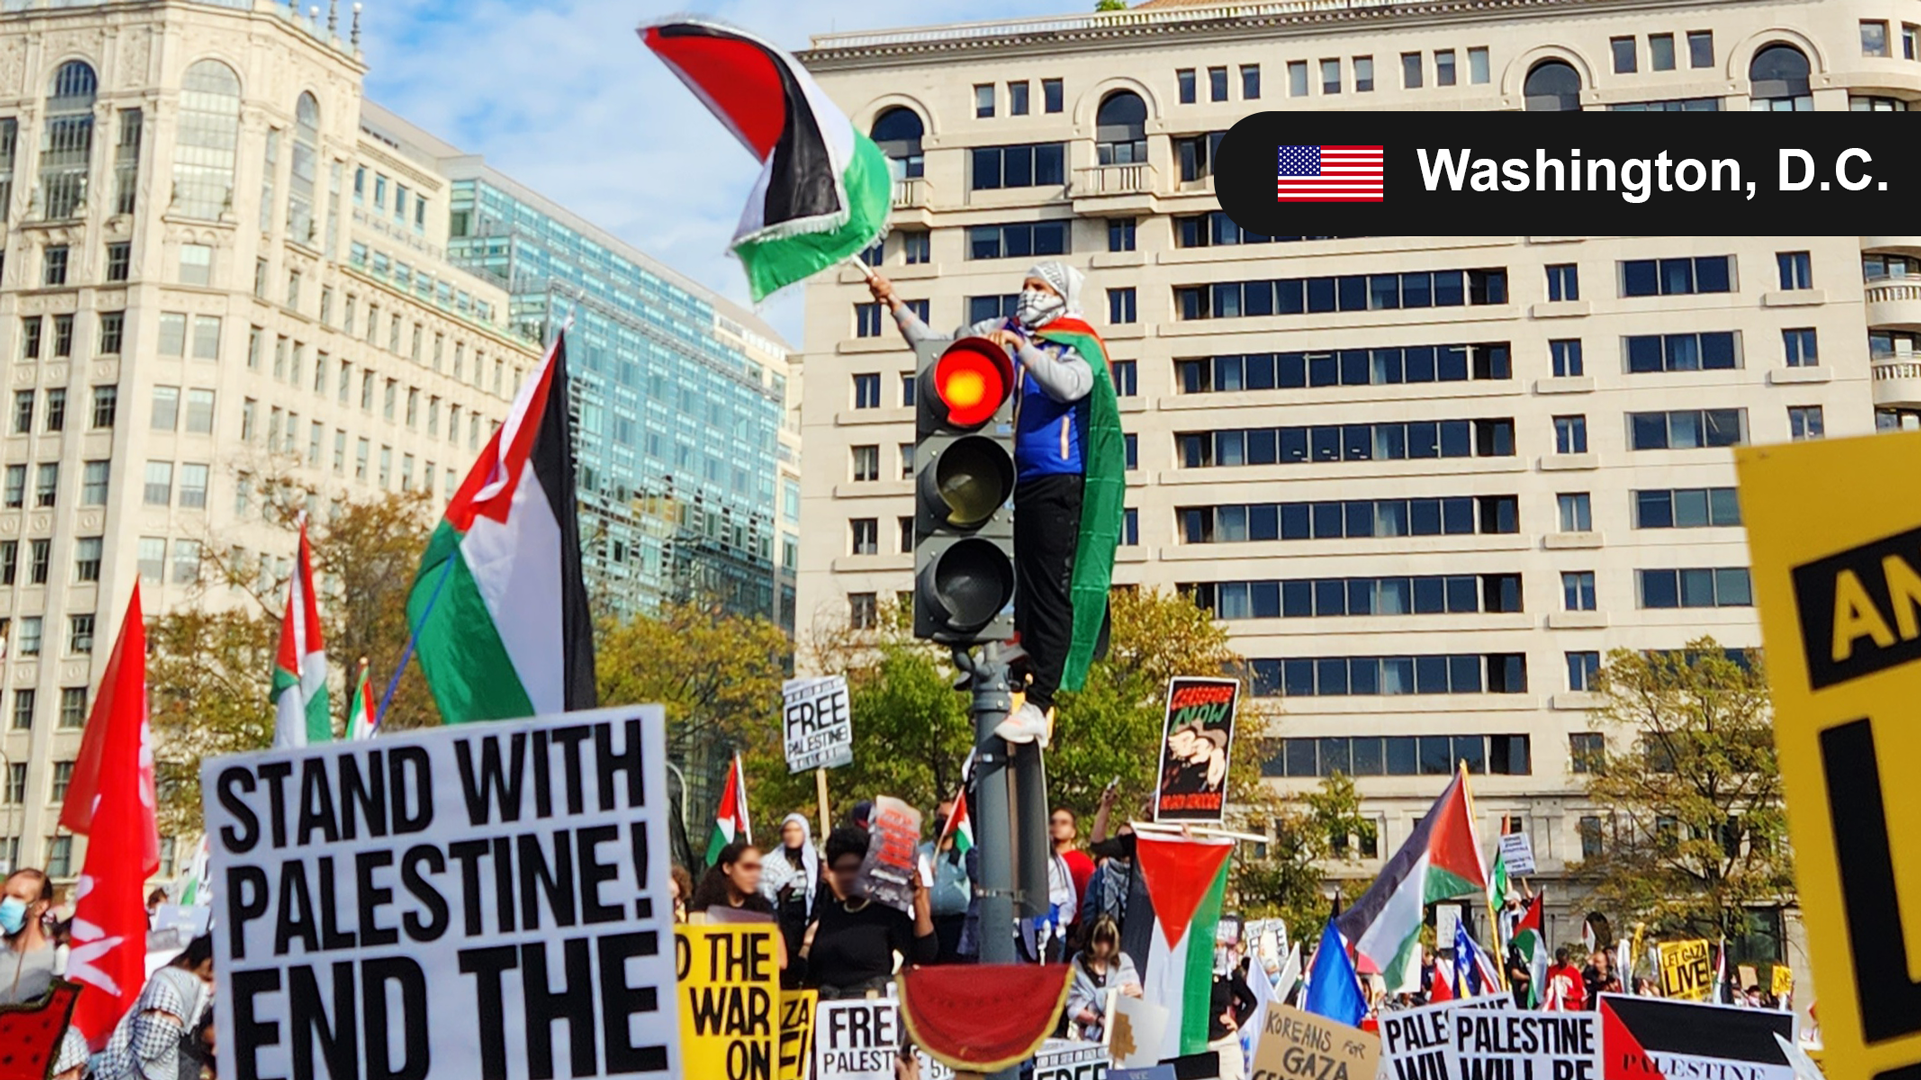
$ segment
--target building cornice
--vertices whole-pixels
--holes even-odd
[[[1749,5],[1759,0],[1693,0],[1683,5],[1671,0],[1417,0],[1261,0],[1192,7],[1138,8],[1121,11],[814,35],[809,48],[797,54],[806,66],[815,71],[855,70],[881,65],[1051,53],[1062,50],[1132,49],[1169,43],[1204,44],[1219,41],[1245,41],[1251,33],[1263,31],[1344,31],[1362,25],[1386,23],[1409,27],[1451,22],[1532,17],[1565,17],[1573,9],[1592,14]]]

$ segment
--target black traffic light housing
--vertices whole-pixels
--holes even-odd
[[[1005,349],[986,338],[970,337],[954,341],[936,340],[917,344],[914,549],[915,554],[914,637],[961,646],[1010,639],[1015,581],[1011,503],[1016,479],[1013,451],[1014,366]]]

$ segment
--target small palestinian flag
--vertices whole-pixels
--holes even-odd
[[[354,740],[370,738],[373,734],[376,726],[376,703],[371,691],[367,658],[360,659],[347,719],[347,739]]]
[[[715,823],[706,854],[706,861],[709,866],[715,865],[723,848],[737,839],[752,842],[743,766],[740,757],[736,753],[729,770],[716,812]]]
[[[275,708],[274,747],[296,747],[332,741],[333,732],[327,687],[328,668],[313,581],[311,552],[304,517],[299,526],[297,564],[290,578],[270,696]]]
[[[1465,764],[1361,898],[1339,917],[1340,931],[1353,945],[1356,953],[1372,962],[1390,987],[1405,985],[1411,967],[1420,964],[1419,935],[1427,905],[1456,898],[1481,895],[1487,891],[1487,876],[1473,819]]]
[[[893,191],[888,162],[875,143],[858,131],[793,56],[757,36],[712,22],[691,19],[649,25],[640,30],[644,42],[762,164],[762,171],[745,207],[731,246],[746,271],[755,302],[860,252],[884,234]]]
[[[1530,971],[1528,994],[1528,1007],[1538,1007],[1543,1004],[1542,995],[1548,964],[1543,928],[1543,914],[1544,892],[1531,897],[1521,918],[1515,925],[1510,946],[1518,952]]]
[[[542,364],[520,388],[506,421],[494,434],[451,501],[424,554],[406,603],[421,664],[445,723],[522,717],[590,708],[596,703],[592,625],[582,574],[569,420],[565,335],[557,336]]]
[[[1673,1080],[1702,1077],[1739,1077],[1743,1080],[1795,1080],[1797,1073],[1782,1045],[1794,1046],[1794,1013],[1611,994],[1600,994],[1598,1003],[1603,1061],[1601,1080]]]
[[[954,850],[963,854],[975,846],[973,828],[964,785],[956,795],[952,812],[948,817],[936,845],[936,850],[951,835],[954,840]]]

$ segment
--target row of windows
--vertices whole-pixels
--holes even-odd
[[[84,728],[87,717],[88,701],[88,689],[84,686],[60,688],[56,721],[58,728],[71,730]],[[14,690],[9,712],[9,729],[15,731],[28,731],[32,729],[37,709],[37,691],[31,687]],[[6,802],[16,804],[23,800],[26,765],[18,762],[12,767],[20,771],[9,776],[9,781]],[[61,763],[55,763],[54,780],[56,787],[62,787]],[[66,764],[70,773],[71,762]]]
[[[0,585],[45,585],[51,577],[51,540],[42,538],[25,541],[26,562],[23,569],[21,562],[22,541],[0,541]],[[78,583],[93,583],[99,580],[102,555],[103,537],[76,537],[73,554],[74,564],[73,582]]]
[[[1177,584],[1177,589],[1215,617],[1222,620],[1440,614],[1507,613],[1522,611],[1520,574],[1472,574],[1346,578],[1233,581]]]
[[[1341,657],[1310,659],[1250,659],[1254,692],[1258,695],[1295,697],[1491,693],[1526,693],[1526,655],[1515,653],[1399,656]]]
[[[1029,114],[1032,106],[1031,81],[1022,80],[1005,83],[1008,115],[1018,116]],[[1064,84],[1060,78],[1040,79],[1042,111],[1049,114],[1062,112],[1064,107]],[[976,118],[991,118],[995,116],[999,96],[996,83],[974,85],[975,112]]]
[[[1502,534],[1518,532],[1518,497],[1510,495],[1492,495],[1340,501],[1236,504],[1177,508],[1176,513],[1184,543],[1228,543],[1275,540],[1338,539],[1440,535]]]
[[[1324,777],[1339,773],[1349,776],[1449,776],[1463,761],[1472,774],[1527,775],[1531,773],[1530,736],[1518,735],[1436,735],[1416,736],[1297,738],[1279,740],[1272,755],[1264,760],[1261,775],[1271,777]]]
[[[1647,34],[1649,64],[1652,71],[1675,71],[1677,57],[1676,34],[1669,32]],[[1696,69],[1712,68],[1715,62],[1712,31],[1693,31],[1686,34],[1685,41],[1690,67]],[[1631,36],[1611,38],[1610,45],[1614,72],[1619,75],[1638,72],[1639,54],[1638,38]]]
[[[49,508],[56,505],[60,479],[60,467],[58,462],[46,462],[32,466],[32,507]],[[0,484],[0,505],[7,509],[19,509],[28,505],[28,484],[29,466],[25,464],[6,465]],[[108,463],[103,460],[83,462],[83,480],[80,494],[82,506],[97,506],[106,504]]]
[[[1175,288],[1176,318],[1190,320],[1291,314],[1507,304],[1506,269],[1495,268],[1226,282]]]
[[[1747,607],[1753,604],[1750,571],[1745,567],[1721,568],[1651,569],[1636,571],[1640,606],[1650,609],[1729,607]]]
[[[1175,361],[1178,391],[1182,393],[1210,393],[1283,388],[1301,388],[1343,385],[1383,385],[1511,378],[1510,350],[1508,342],[1360,349],[1319,352],[1264,353],[1217,356]]]
[[[1507,456],[1514,455],[1514,421],[1510,418],[1234,429],[1175,434],[1182,468],[1224,467],[1285,463]]]
[[[0,656],[12,656],[24,658],[42,656],[47,646],[45,620],[44,616],[24,616],[16,619],[0,618]],[[67,615],[67,632],[65,640],[65,655],[88,656],[94,651],[96,621],[93,613]],[[15,722],[20,722],[17,712]]]

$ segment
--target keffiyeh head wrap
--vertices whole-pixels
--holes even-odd
[[[1058,260],[1049,260],[1037,264],[1027,272],[1027,276],[1047,282],[1065,301],[1064,316],[1081,317],[1080,297],[1085,277],[1082,272]]]
[[[810,825],[805,815],[792,813],[782,820],[780,831],[783,835],[788,822],[798,824],[804,837],[799,851],[801,865],[796,869],[790,859],[784,842],[768,851],[763,861],[762,892],[769,900],[777,901],[780,890],[791,885],[795,891],[804,893],[808,907],[811,911],[820,877],[819,866],[819,854],[813,843]]]

